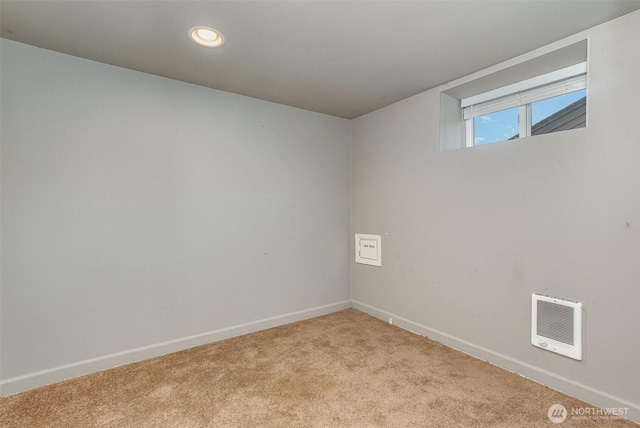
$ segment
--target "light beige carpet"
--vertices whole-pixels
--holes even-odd
[[[552,404],[561,404],[569,411],[592,406],[457,351],[351,309],[340,312],[89,375],[0,399],[0,427],[11,427],[398,427],[637,427],[633,422],[617,419],[579,419],[570,415],[562,424],[553,424],[547,416]]]

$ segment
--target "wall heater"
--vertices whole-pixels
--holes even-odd
[[[553,352],[578,360],[582,360],[582,303],[546,296],[535,292],[532,296],[532,334],[531,341],[532,345]]]

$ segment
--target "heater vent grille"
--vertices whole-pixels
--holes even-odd
[[[537,334],[570,345],[574,345],[574,309],[571,307],[549,302],[539,301],[538,304],[537,329]]]
[[[582,361],[582,303],[537,294],[533,294],[532,299],[532,345]]]

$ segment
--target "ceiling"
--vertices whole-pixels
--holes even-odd
[[[4,38],[92,60],[348,119],[357,117],[418,93],[519,55],[640,8],[640,1],[248,1],[2,1],[0,5],[0,35]],[[221,49],[209,49],[196,46],[187,37],[188,29],[197,25],[212,26],[224,34],[226,42]]]

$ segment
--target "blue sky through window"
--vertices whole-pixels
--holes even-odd
[[[519,127],[518,123],[519,107],[512,108],[484,115],[474,118],[474,145],[483,145],[507,140],[519,134]]]
[[[586,96],[586,89],[578,91],[543,100],[532,103],[532,124],[535,124],[551,115],[578,100]]]
[[[491,113],[474,118],[474,145],[483,145],[508,140],[519,134],[519,107],[513,107],[513,108]],[[574,92],[543,100],[532,103],[532,124],[535,124],[557,112],[576,101],[586,96],[586,90],[580,90]]]

